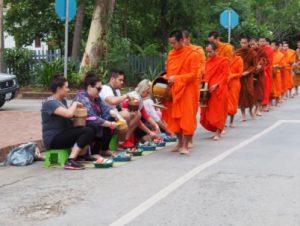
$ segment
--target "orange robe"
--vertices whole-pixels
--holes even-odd
[[[269,61],[269,65],[268,65],[264,68],[265,72],[265,86],[264,93],[265,93],[263,102],[262,103],[263,106],[265,106],[269,104],[271,92],[272,90],[272,71],[273,57],[274,53],[273,49],[269,46],[266,46],[262,48],[264,48],[268,56]]]
[[[276,68],[276,66],[284,67],[285,65],[285,59],[284,54],[279,51],[275,51],[274,54],[273,63],[272,76],[273,74],[272,87],[272,92],[271,97],[273,98],[277,98],[281,96],[282,85],[281,80],[281,72],[282,70]]]
[[[164,119],[166,120],[169,130],[177,134],[193,135],[195,131],[197,126],[196,119],[197,109],[199,97],[199,85],[198,81],[200,72],[199,53],[192,47],[186,46],[179,50],[172,50],[169,54],[166,68],[167,72],[166,78],[168,79],[172,76],[175,76],[174,84],[172,86],[172,103],[166,103],[167,109],[164,115]]]
[[[295,86],[299,86],[300,84],[300,76],[299,72],[300,56],[300,49],[297,49],[295,52],[295,63],[293,71],[293,81]]]
[[[233,48],[231,44],[227,43],[219,42],[216,52],[218,54],[216,55],[222,57],[226,57],[230,60],[232,59],[234,54],[233,52]]]
[[[234,56],[231,61],[230,64],[230,73],[228,79],[228,115],[234,115],[237,113],[239,100],[241,86],[240,82],[240,78],[244,70],[244,66],[243,59],[239,56]]]
[[[228,88],[227,84],[229,73],[230,73],[229,68],[229,61],[226,57],[222,57],[216,56],[208,59],[206,63],[204,81],[208,82],[208,86],[210,87],[216,84],[220,86],[212,93],[210,98],[208,101],[208,106],[201,108],[201,117],[200,122],[203,127],[208,130],[214,132],[218,129],[223,130],[224,128],[228,112]]]
[[[289,90],[293,89],[294,85],[292,73],[292,66],[295,61],[296,57],[296,53],[295,50],[289,49],[288,50],[285,54],[284,52],[286,59],[286,66],[284,71],[285,81],[285,92],[287,92]]]
[[[193,45],[189,45],[189,47],[190,47],[198,53],[198,55],[200,66],[199,74],[197,80],[198,87],[197,104],[195,107],[196,107],[195,112],[196,113],[195,117],[197,117],[198,109],[199,109],[200,97],[200,87],[202,79],[204,73],[205,67],[206,58],[205,53],[202,47],[200,46]],[[196,127],[197,125],[197,120],[196,122]]]

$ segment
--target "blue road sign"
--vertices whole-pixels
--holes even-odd
[[[235,11],[231,9],[227,9],[222,12],[220,16],[220,23],[224,28],[228,29],[230,23],[230,28],[232,29],[236,27],[239,23],[239,16]]]
[[[56,0],[55,11],[59,18],[63,21],[65,21],[66,13],[66,0]],[[76,14],[77,7],[76,4],[76,0],[69,0],[69,21],[73,20]]]

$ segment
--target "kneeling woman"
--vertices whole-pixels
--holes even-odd
[[[64,168],[73,170],[84,169],[83,165],[76,161],[77,157],[81,155],[85,155],[89,144],[91,143],[95,136],[95,130],[89,127],[77,128],[72,128],[71,119],[73,117],[77,107],[81,107],[84,106],[80,103],[75,101],[68,109],[67,104],[65,99],[68,95],[69,89],[67,80],[61,75],[55,75],[53,80],[51,84],[51,88],[53,95],[47,98],[45,102],[43,103],[41,111],[43,140],[44,144],[47,149],[61,149],[72,148],[72,150],[68,160],[66,162]]]
[[[117,124],[114,120],[122,120],[117,112],[113,112],[114,110],[100,100],[99,94],[102,88],[102,84],[99,78],[94,74],[90,72],[86,74],[84,81],[84,90],[77,93],[77,94],[74,100],[79,102],[83,104],[87,109],[88,113],[87,120],[87,125],[95,128],[96,132],[96,136],[94,142],[92,150],[91,149],[92,154],[99,154],[102,156],[109,156],[112,154],[109,149],[109,144],[113,134],[113,129],[115,129]],[[115,119],[110,116],[115,115]]]

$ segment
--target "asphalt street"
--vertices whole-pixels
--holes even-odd
[[[117,168],[109,169],[87,169],[83,171],[67,171],[60,169],[44,169],[41,161],[27,167],[0,167],[0,225],[140,225],[189,225],[214,226],[218,225],[231,226],[300,226],[300,141],[299,137],[300,125],[300,97],[286,101],[280,108],[275,108],[258,119],[245,122],[237,122],[237,129],[228,128],[220,141],[216,142],[211,140],[212,135],[199,126],[194,141],[194,146],[189,156],[181,156],[176,153],[171,153],[169,147]],[[6,105],[10,109],[19,107]]]

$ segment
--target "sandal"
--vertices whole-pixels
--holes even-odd
[[[113,166],[113,160],[111,159],[102,158],[98,158],[94,163],[95,168],[108,168]]]

